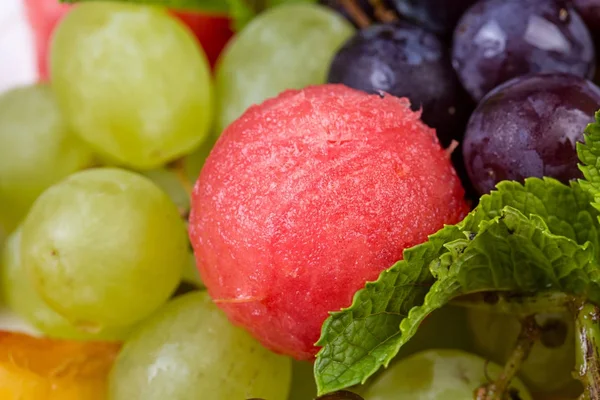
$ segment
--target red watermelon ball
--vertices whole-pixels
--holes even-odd
[[[409,100],[386,95],[369,95],[341,85],[321,85],[298,91],[288,91],[248,110],[225,130],[208,158],[194,189],[190,233],[203,281],[213,299],[233,322],[244,327],[271,350],[300,359],[312,359],[318,350],[314,345],[328,313],[350,305],[355,292],[402,257],[403,249],[421,243],[444,225],[459,222],[468,211],[463,189],[446,152],[440,147],[434,131],[421,122],[419,113],[411,111]]]

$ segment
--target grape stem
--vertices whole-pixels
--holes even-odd
[[[386,23],[394,22],[398,20],[397,15],[384,4],[383,0],[369,0],[369,2],[373,8],[375,17],[380,21]]]
[[[531,315],[523,319],[522,324],[522,328],[518,338],[514,349],[505,365],[504,369],[496,381],[480,388],[476,393],[476,400],[504,400],[508,398],[512,398],[515,396],[510,396],[510,383],[519,370],[524,361],[526,360],[534,344],[541,334],[541,330],[535,319],[535,315]]]
[[[354,0],[339,0],[339,4],[344,8],[348,15],[359,28],[362,29],[367,27],[371,25],[372,21],[363,11],[358,3]]]
[[[524,317],[529,315],[541,313],[561,313],[568,312],[569,308],[573,301],[572,297],[562,293],[553,292],[532,294],[523,295],[510,292],[481,292],[465,295],[453,300],[451,304],[462,307],[487,311],[491,313],[502,314],[515,315]]]
[[[577,374],[584,387],[584,393],[581,395],[580,400],[600,400],[600,354],[599,350],[600,340],[600,307],[587,303],[581,303],[574,306],[576,334],[576,362]]]

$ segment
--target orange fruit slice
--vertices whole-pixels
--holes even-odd
[[[5,400],[105,400],[108,374],[120,347],[119,343],[111,343],[64,341],[33,337],[23,334],[0,331],[0,399]]]

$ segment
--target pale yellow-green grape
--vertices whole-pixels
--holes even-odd
[[[197,268],[196,259],[192,251],[190,251],[188,258],[188,262],[184,268],[183,273],[183,280],[196,286],[200,289],[204,289],[205,287],[202,281],[199,273],[199,269]]]
[[[473,351],[472,344],[470,340],[470,331],[467,322],[467,314],[464,308],[448,305],[431,313],[420,325],[416,333],[400,350],[396,359],[401,357],[405,357],[421,351],[433,348],[440,349],[457,349],[467,351]],[[439,332],[444,332],[443,336]]]
[[[54,95],[47,85],[37,85],[15,89],[0,96],[0,230],[12,231],[24,217],[34,200],[48,187],[72,173],[90,164],[92,160],[91,149],[69,130],[60,112]]]
[[[198,178],[206,160],[215,144],[217,137],[211,135],[203,144],[194,151],[183,158],[183,165],[185,173],[192,187],[194,185]]]
[[[498,377],[503,368],[496,364],[490,363],[478,356],[458,350],[429,350],[413,355],[398,362],[382,373],[364,393],[365,399],[370,400],[473,400],[475,390],[482,385],[489,383],[485,373],[492,379]],[[531,400],[532,398],[527,389],[519,379],[513,379],[510,387],[518,390],[519,400]]]
[[[197,400],[201,399],[220,400],[242,400],[255,397],[271,400],[285,400],[288,396],[291,373],[291,362],[289,358],[277,355],[265,349],[242,329],[232,325],[221,311],[214,305],[206,292],[196,292],[176,298],[159,310],[141,326],[125,344],[112,370],[109,385],[109,400],[130,400],[134,399],[153,400]]]
[[[77,326],[89,329],[128,326],[145,318],[168,299],[180,281],[183,267],[188,260],[188,241],[177,208],[163,191],[148,179],[136,173],[112,168],[99,168],[76,173],[45,191],[34,204],[23,225],[21,251],[22,261],[37,290],[49,306]]]
[[[554,343],[548,343],[540,340],[535,343],[530,354],[520,370],[519,375],[533,391],[550,393],[576,386],[572,373],[575,365],[575,349],[574,328],[572,320],[568,315],[537,315],[538,324],[548,327]],[[513,349],[521,328],[518,318],[500,314],[494,314],[479,310],[468,310],[468,322],[472,332],[473,342],[477,351],[484,356],[501,363],[506,361]]]
[[[286,89],[299,89],[307,86],[325,83],[330,63],[339,47],[352,35],[354,30],[350,23],[334,11],[315,4],[284,4],[266,11],[250,22],[227,46],[218,63],[216,75],[216,87],[217,113],[216,130],[220,132],[243,113],[250,106],[275,96]]]
[[[155,168],[190,151],[202,142],[208,134],[212,119],[211,78],[206,57],[190,31],[177,20],[160,8],[111,2],[93,2],[80,5],[67,15],[55,32],[51,48],[51,77],[61,106],[73,127],[95,150],[108,155],[127,166],[137,169],[150,169]]]
[[[179,177],[177,172],[173,170],[163,168],[159,168],[144,172],[142,173],[151,180],[164,191],[178,208],[179,211],[182,216],[186,215],[190,208],[190,194],[187,187],[186,189],[187,182],[182,181],[187,177]]]
[[[19,227],[8,239],[5,245],[0,262],[0,281],[2,298],[5,305],[15,312],[47,336],[62,339],[85,340],[121,340],[126,338],[131,330],[131,328],[106,329],[95,332],[88,332],[78,329],[49,307],[38,294],[27,274],[21,261],[21,231]]]
[[[313,372],[313,365],[311,362],[294,360],[292,363],[292,381],[288,400],[307,400],[317,398],[317,390]]]

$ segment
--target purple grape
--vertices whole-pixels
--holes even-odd
[[[573,5],[585,22],[590,30],[597,32],[600,30],[600,0],[572,0]]]
[[[387,2],[391,4],[398,14],[407,19],[423,27],[444,37],[451,35],[458,21],[464,12],[473,4],[478,0],[388,0]]]
[[[526,177],[552,177],[565,183],[582,175],[578,168],[576,142],[583,140],[583,132],[588,123],[594,121],[594,114],[600,107],[600,88],[588,80],[571,75],[558,73],[533,75],[514,79],[493,90],[483,99],[471,116],[465,133],[463,152],[466,169],[473,184],[479,194],[489,193],[501,180],[523,181]]]
[[[474,99],[479,100],[488,92],[498,85],[515,77],[532,73],[563,72],[586,78],[592,78],[595,67],[595,54],[594,47],[590,34],[580,16],[566,1],[556,0],[485,0],[477,3],[464,14],[455,30],[453,49],[453,64],[464,86]]]
[[[417,110],[422,107],[422,118],[425,123],[436,129],[441,142],[445,147],[453,139],[460,139],[472,107],[469,97],[463,90],[452,68],[446,49],[435,35],[406,21],[372,26],[356,33],[337,53],[330,67],[328,78],[328,83],[341,83],[353,88],[372,93],[385,92],[395,96],[409,98],[413,109]]]

